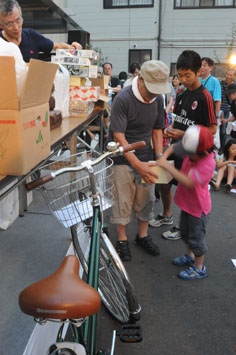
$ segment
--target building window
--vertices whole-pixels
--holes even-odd
[[[129,64],[128,69],[132,63],[139,63],[141,66],[143,63],[144,62],[152,59],[152,50],[150,49],[142,49],[138,50],[129,50]]]
[[[236,7],[236,0],[175,0],[174,3],[174,7],[175,9],[192,8],[213,8],[232,7]]]
[[[122,8],[139,7],[153,7],[154,5],[154,0],[104,0],[104,9]]]
[[[173,75],[177,74],[176,63],[171,63],[170,66],[170,76],[173,77]]]

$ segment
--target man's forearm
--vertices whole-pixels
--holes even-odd
[[[135,168],[138,164],[140,162],[139,160],[134,153],[130,152],[126,153],[125,152],[124,156],[128,161],[133,168]],[[125,135],[123,133],[113,132],[115,142],[120,143],[120,146],[124,146],[129,144],[125,137]]]
[[[219,114],[221,105],[221,101],[215,101],[215,108],[216,116],[220,117],[219,116]]]
[[[157,156],[161,154],[163,154],[163,133],[161,129],[159,130],[153,130],[152,137],[154,149]]]

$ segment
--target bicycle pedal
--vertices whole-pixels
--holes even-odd
[[[122,342],[141,342],[142,340],[142,330],[140,325],[130,324],[125,324],[127,325],[123,325],[117,333],[117,334]]]

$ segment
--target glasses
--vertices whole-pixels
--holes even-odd
[[[11,21],[3,24],[7,27],[5,28],[12,29],[14,26],[15,25],[19,26],[22,25],[23,21],[23,18],[22,17],[18,17],[15,21]]]

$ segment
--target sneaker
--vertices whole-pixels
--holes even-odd
[[[119,256],[122,261],[130,261],[132,257],[131,252],[129,246],[129,242],[127,241],[117,241],[116,248],[116,250]]]
[[[166,239],[171,240],[176,240],[181,239],[181,236],[180,231],[178,227],[174,226],[174,227],[169,230],[171,231],[167,231],[163,233],[162,232],[162,236]]]
[[[143,238],[139,238],[137,234],[134,244],[135,243],[138,247],[139,246],[146,250],[148,254],[155,256],[159,255],[160,253],[160,251],[157,245],[156,245],[152,242],[152,238],[153,237],[149,236]]]
[[[172,263],[178,266],[186,266],[190,265],[189,266],[194,264],[194,261],[189,255],[185,254],[186,255],[182,256],[176,258],[172,260]]]
[[[158,215],[157,218],[149,221],[149,225],[153,227],[160,227],[162,225],[169,225],[173,224],[173,216],[168,217],[166,216]]]
[[[207,276],[206,269],[206,268],[203,264],[202,270],[199,270],[196,266],[192,265],[185,271],[183,271],[179,273],[179,277],[186,280],[190,280],[199,279],[203,278]]]

